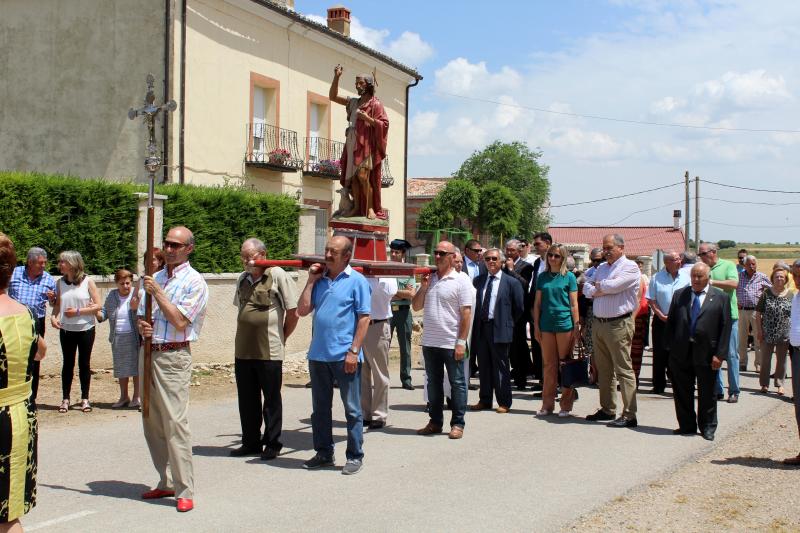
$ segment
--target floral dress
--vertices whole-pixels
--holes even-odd
[[[790,320],[792,301],[794,294],[792,291],[788,291],[782,296],[776,296],[769,288],[762,293],[755,310],[762,314],[762,318],[764,341],[769,344],[777,344],[788,340],[790,325]]]

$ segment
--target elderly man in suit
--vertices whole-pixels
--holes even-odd
[[[532,369],[531,351],[527,339],[527,328],[528,318],[527,314],[517,320],[514,330],[514,336],[510,349],[510,358],[512,377],[517,390],[526,390],[527,377]],[[508,274],[517,279],[525,294],[530,284],[533,271],[533,266],[520,257],[520,243],[516,238],[506,241],[505,252],[505,267]],[[526,293],[525,297],[526,308],[530,308],[529,299]]]
[[[691,285],[676,292],[670,307],[664,336],[668,347],[676,413],[680,427],[674,430],[674,434],[695,434],[698,429],[705,439],[713,442],[717,423],[717,408],[715,394],[716,373],[729,353],[729,341],[732,326],[730,300],[725,292],[709,284],[710,267],[703,263],[698,263],[691,269]],[[697,415],[694,408],[694,391],[697,382],[698,404]]]
[[[501,266],[504,259],[500,249],[492,248],[483,253],[487,272],[476,277],[473,284],[478,291],[472,329],[472,349],[479,359],[479,366],[483,369],[480,374],[480,384],[479,401],[469,408],[474,411],[492,408],[492,392],[494,391],[498,404],[497,413],[507,413],[510,409],[512,401],[509,362],[509,350],[513,339],[515,323],[524,314],[522,285],[515,278],[503,274]]]

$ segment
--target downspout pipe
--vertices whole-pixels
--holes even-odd
[[[404,220],[404,226],[403,231],[404,239],[408,240],[409,237],[407,233],[407,223],[406,219],[408,215],[407,200],[408,161],[408,149],[409,115],[409,96],[411,88],[417,86],[421,78],[416,78],[413,84],[406,85],[405,106],[405,123],[404,146],[404,170],[403,183],[404,187],[403,198]]]
[[[186,71],[186,36],[187,32],[186,27],[187,5],[187,0],[182,0],[181,11],[181,19],[180,66],[180,101],[179,108],[180,112],[179,117],[179,184],[183,185],[185,182],[184,168],[185,164],[185,132],[186,85],[185,81]]]
[[[171,8],[172,0],[165,0],[164,36],[164,88],[163,92],[164,96],[163,101],[168,101],[171,95],[170,70],[170,46],[172,9]],[[169,182],[170,151],[169,140],[170,140],[169,131],[169,113],[162,113],[163,121],[163,130],[162,134],[163,140],[163,151],[162,155],[163,167],[163,175],[162,182]]]

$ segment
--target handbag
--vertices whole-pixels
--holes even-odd
[[[573,388],[577,386],[586,385],[589,383],[589,375],[588,360],[585,354],[585,350],[582,339],[578,340],[578,357],[560,361],[560,374],[561,378],[560,383],[561,387]]]

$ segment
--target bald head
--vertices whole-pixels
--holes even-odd
[[[189,229],[184,226],[176,226],[169,230],[163,242],[163,252],[165,263],[170,273],[172,268],[188,261],[188,257],[193,250],[195,241],[193,234]]]
[[[702,262],[697,262],[692,268],[690,273],[692,289],[696,292],[704,290],[709,282],[710,267],[706,264]]]

